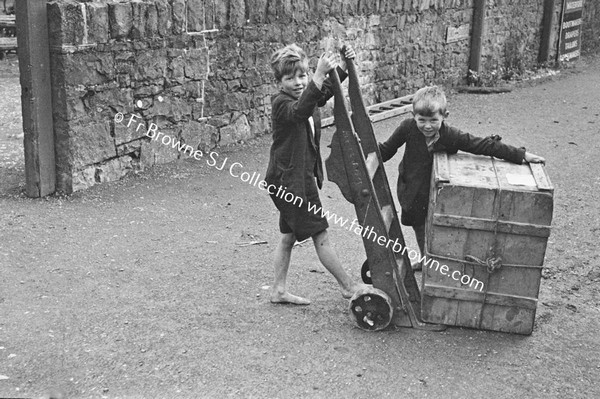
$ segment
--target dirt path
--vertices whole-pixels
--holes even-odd
[[[72,398],[322,397],[333,398],[399,397],[416,398],[585,398],[600,397],[600,320],[598,232],[600,228],[600,177],[597,159],[600,122],[600,63],[594,62],[562,78],[500,95],[450,95],[451,123],[477,135],[500,134],[504,140],[546,156],[548,172],[556,188],[553,229],[547,253],[534,333],[530,337],[456,328],[435,334],[408,329],[368,334],[355,327],[335,283],[318,262],[311,243],[298,246],[293,253],[290,283],[296,292],[313,299],[308,308],[270,305],[264,287],[270,284],[272,254],[278,239],[276,211],[260,190],[229,175],[228,166],[239,161],[245,171],[265,173],[270,138],[263,138],[239,147],[217,150],[220,161],[228,160],[222,172],[204,162],[187,161],[156,168],[152,171],[70,196],[34,200],[22,197],[23,175],[19,165],[0,164],[0,373],[0,397],[37,397],[56,387]],[[335,247],[346,267],[357,277],[365,254],[359,237],[334,224],[329,231]],[[334,184],[327,182],[321,197],[326,208],[351,219],[355,213]],[[381,140],[389,135],[400,120],[396,119],[374,125]],[[14,83],[14,77],[0,79],[2,90]],[[386,168],[395,187],[395,165]],[[263,240],[268,244],[244,246],[238,244]],[[416,247],[412,235],[408,235],[409,246]],[[329,129],[323,140],[328,143],[332,133]]]

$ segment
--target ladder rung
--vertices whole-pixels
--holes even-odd
[[[386,232],[389,232],[390,228],[393,218],[393,209],[391,205],[385,205],[381,210],[386,229]]]
[[[370,179],[372,180],[379,166],[379,163],[376,152],[372,152],[370,153],[369,153],[365,162],[369,176]]]

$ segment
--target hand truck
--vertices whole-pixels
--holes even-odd
[[[334,116],[336,128],[330,146],[331,152],[325,163],[328,179],[337,184],[346,200],[354,205],[358,221],[362,229],[362,238],[368,260],[363,264],[361,274],[365,283],[372,283],[372,287],[356,292],[350,301],[350,313],[360,328],[371,331],[382,330],[390,325],[436,331],[443,331],[446,327],[442,325],[423,323],[421,316],[421,296],[407,252],[397,213],[370,118],[362,98],[356,67],[352,60],[346,60],[348,71],[348,90],[352,112],[351,117],[346,107],[339,77],[335,70],[329,74],[333,82],[334,98]]]

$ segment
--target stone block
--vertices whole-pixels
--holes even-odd
[[[174,34],[179,35],[185,32],[185,27],[186,17],[185,13],[186,7],[185,0],[173,0],[172,5],[172,20],[173,26],[172,24]]]
[[[364,0],[358,2],[356,13],[360,15],[368,15],[373,11],[371,10],[372,6],[373,0]]]
[[[83,122],[90,121],[95,117],[95,108],[90,108],[88,100],[93,96],[94,92],[92,89],[87,89],[82,86],[77,86],[73,87],[66,87],[62,89],[56,90],[53,89],[52,99],[53,105],[53,112],[56,117],[68,122],[75,121]]]
[[[228,6],[227,2],[223,1],[216,1],[214,4],[214,10],[212,14],[212,19],[208,19],[209,13],[207,16],[207,28],[223,29],[227,27],[228,19],[227,21],[228,10]]]
[[[130,37],[135,40],[138,40],[146,37],[146,27],[147,11],[149,4],[139,0],[135,0],[130,2],[132,11],[132,24],[130,33]]]
[[[72,180],[72,192],[83,190],[103,182],[117,181],[134,169],[134,161],[131,156],[127,156],[111,159],[97,165],[93,165],[82,168],[73,173]]]
[[[215,148],[218,142],[218,128],[204,122],[191,121],[183,125],[181,137],[184,142],[196,150],[200,150],[205,154],[212,149]],[[189,151],[184,154],[190,158]]]
[[[153,99],[147,96],[137,96],[135,99],[135,111],[137,112],[141,112],[149,108],[153,105]]]
[[[187,26],[188,32],[200,32],[205,30],[218,29],[224,28],[228,24],[227,15],[233,11],[234,14],[238,12],[234,10],[240,6],[236,3],[241,0],[234,0],[234,3],[228,4],[230,2],[218,1],[194,0],[187,0]]]
[[[263,30],[258,26],[253,26],[249,25],[244,27],[242,31],[243,33],[243,43],[247,44],[251,44],[255,42],[261,42],[264,38]]]
[[[134,109],[134,101],[132,89],[125,89],[117,87],[96,91],[93,96],[88,96],[86,99],[88,106],[88,108],[111,119],[114,118],[115,112],[121,112],[128,118]]]
[[[172,35],[172,9],[171,5],[168,0],[155,0],[155,3],[157,11],[158,24],[157,26],[158,30],[158,34],[163,37],[167,37]]]
[[[134,98],[138,98],[149,97],[157,95],[162,93],[166,90],[163,85],[152,84],[144,85],[138,83],[135,88],[133,92]]]
[[[54,46],[59,47],[65,45],[83,45],[86,20],[84,21],[82,8],[85,4],[65,2],[49,2],[47,7],[48,19],[48,29],[50,46]]]
[[[186,81],[185,76],[185,63],[184,56],[178,56],[170,59],[169,61],[167,77],[172,81],[178,82],[176,83],[182,84]]]
[[[199,32],[205,30],[204,25],[206,12],[205,7],[206,0],[187,0],[187,16],[186,14],[187,22],[187,26],[188,32]]]
[[[133,25],[133,19],[131,3],[108,3],[108,14],[111,38],[119,40],[127,38],[129,35]]]
[[[55,158],[57,182],[57,190],[64,193],[72,193],[71,180],[73,166],[72,163],[72,155],[69,142],[69,135],[70,131],[68,122],[55,115],[53,119],[53,126],[55,138]]]
[[[270,133],[270,117],[266,116],[261,116],[250,122],[251,133],[250,131],[252,137],[259,136]]]
[[[185,98],[186,92],[183,86],[181,85],[174,85],[169,87],[169,91],[172,96],[175,96],[181,98]],[[195,100],[192,99],[185,99],[190,101],[190,102]]]
[[[380,0],[379,10],[378,13],[382,15],[389,14],[389,13],[393,14],[399,12],[397,11],[401,11],[402,4],[402,0]],[[398,6],[400,7],[398,10]]]
[[[229,0],[229,14],[228,25],[231,27],[243,27],[246,23],[246,15],[245,0]]]
[[[95,75],[98,82],[102,83],[106,83],[114,81],[115,73],[115,62],[112,53],[106,52],[94,52],[92,57],[89,57],[87,61],[87,65],[89,65],[90,69],[93,69]]]
[[[391,29],[389,28],[395,29],[397,25],[398,21],[398,16],[394,14],[390,14],[384,16],[380,18],[380,24],[386,29]]]
[[[126,155],[121,157],[109,160],[97,166],[96,167],[95,178],[96,182],[100,183],[114,181],[118,181],[134,169],[134,163],[131,156]]]
[[[159,36],[159,27],[158,10],[156,4],[152,3],[149,3],[146,12],[146,22],[145,29],[147,38],[153,38]]]
[[[247,93],[237,92],[232,93],[226,93],[224,97],[224,108],[229,111],[242,111],[247,110],[250,106],[250,101],[251,95]]]
[[[219,144],[224,145],[236,143],[243,140],[246,140],[251,137],[251,129],[247,119],[246,115],[242,113],[234,113],[230,124],[219,129],[220,137]]]
[[[178,142],[179,140],[179,129],[173,128],[162,128],[157,131],[164,133],[157,140],[149,139],[143,139],[140,148],[140,163],[142,168],[150,167],[157,164],[163,164],[174,161],[180,158],[180,151],[172,146],[173,141]]]
[[[109,31],[108,8],[107,4],[93,2],[95,3],[85,3],[86,9],[88,32],[88,43],[107,43],[110,36]]]
[[[184,61],[184,73],[185,77],[197,80],[202,80],[206,79],[207,74],[208,70],[208,52],[204,49],[191,49],[186,53]]]
[[[62,17],[61,7],[63,4],[56,1],[51,1],[47,3],[47,7],[48,27],[49,45],[52,47],[59,47],[69,39],[65,37],[65,33],[63,32],[61,23]]]
[[[140,153],[143,139],[136,140],[121,144],[116,146],[117,155],[120,157],[126,155],[130,155],[136,157],[134,158],[139,158]]]
[[[128,83],[135,74],[135,59],[133,58],[129,60],[123,58],[121,59],[115,59],[115,73],[122,75],[126,75],[128,79]],[[129,82],[128,84],[125,86],[129,86]]]
[[[140,81],[167,77],[167,61],[166,52],[165,48],[160,50],[150,50],[138,52],[136,53],[135,64],[135,71],[133,77],[136,81]]]
[[[378,68],[375,72],[375,81],[387,80],[391,80],[396,78],[397,74],[397,68],[393,65],[389,65],[387,66],[383,66]]]
[[[263,78],[260,74],[256,68],[248,68],[240,80],[242,86],[248,88],[252,87],[256,87],[263,84]]]
[[[117,81],[120,87],[126,88],[131,86],[131,75],[127,73],[128,74],[121,74],[117,75]]]
[[[123,49],[116,51],[114,57],[115,61],[122,61],[133,62],[135,61],[135,57],[136,55],[134,51],[129,51],[126,49]]]
[[[267,6],[269,2],[268,0],[247,0],[247,12],[251,24],[261,25],[266,22],[267,18],[266,12]]]
[[[69,121],[74,119],[83,117],[87,114],[82,102],[82,98],[86,92],[82,86],[71,86],[66,84],[68,77],[65,75],[64,60],[66,56],[63,55],[51,57],[51,62],[52,70],[55,71],[52,75],[52,91],[53,111],[55,118],[59,118],[65,121]]]
[[[76,125],[71,127],[69,141],[73,159],[73,164],[76,169],[92,164],[101,162],[105,160],[116,156],[115,144],[113,139],[110,134],[110,121],[98,121],[96,122]]]
[[[377,37],[372,31],[367,31],[363,37],[363,44],[366,49],[370,49],[372,50],[380,48],[380,44]]]
[[[84,190],[93,186],[96,184],[95,175],[95,166],[89,166],[79,170],[78,170],[70,176],[69,187],[66,192],[70,194],[73,192]]]
[[[198,81],[191,81],[187,80],[189,81],[184,82],[183,86],[184,92],[186,97],[188,97],[196,99],[196,102],[200,102],[202,95],[202,82]]]
[[[170,120],[179,121],[185,118],[190,118],[192,113],[192,106],[185,100],[177,97],[169,96],[162,96],[162,102],[156,97],[152,106],[143,113],[145,117],[152,118],[159,116],[168,117]]]
[[[111,125],[113,130],[112,133],[115,143],[117,146],[143,138],[151,127],[150,123],[148,123],[142,118],[138,112],[126,114],[122,122],[118,123],[113,121]]]
[[[61,104],[59,106],[55,106],[54,111],[59,117],[66,121],[72,121],[86,116],[87,114],[85,107],[83,103],[83,98],[87,91],[80,88],[76,88],[70,87],[58,93],[58,99],[57,104]]]

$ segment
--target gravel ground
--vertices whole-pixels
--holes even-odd
[[[600,122],[600,61],[591,58],[539,84],[522,84],[510,93],[485,95],[450,93],[450,123],[478,135],[500,134],[505,141],[547,157],[547,171],[556,189],[552,236],[549,240],[534,332],[525,336],[450,327],[441,334],[401,328],[371,334],[356,328],[332,276],[322,268],[310,243],[295,247],[289,281],[294,291],[313,300],[309,307],[270,305],[266,288],[272,281],[272,254],[278,241],[277,214],[263,192],[201,161],[180,161],[68,196],[28,199],[22,193],[24,183],[18,77],[7,60],[0,62],[0,210],[0,397],[39,397],[54,392],[68,398],[195,398],[199,397],[332,398],[402,397],[411,398],[600,398],[599,280],[600,177],[597,159]],[[242,163],[245,171],[265,173],[270,138],[264,137],[233,147],[216,149],[220,160]],[[348,271],[357,277],[365,254],[359,237],[334,224],[330,229],[331,241]],[[335,185],[327,181],[321,196],[325,208],[353,219],[354,211]],[[401,120],[396,118],[374,124],[378,138],[385,139]],[[395,187],[397,157],[387,168],[391,184]],[[409,247],[417,247],[411,232],[406,232]],[[328,128],[322,141],[329,143],[333,131]],[[240,245],[263,240],[261,245]]]

